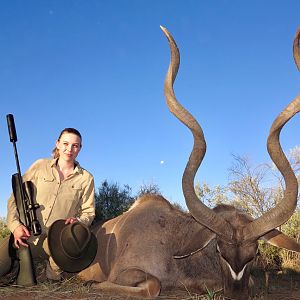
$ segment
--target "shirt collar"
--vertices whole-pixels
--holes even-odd
[[[50,166],[53,167],[56,165],[57,165],[58,158],[54,158],[56,159],[52,159],[50,162]]]
[[[83,172],[83,170],[78,161],[75,161],[75,164],[74,173],[78,172],[76,173],[82,174]]]
[[[78,161],[75,160],[75,163],[74,174],[77,173],[82,174],[83,172],[83,170]],[[57,165],[58,159],[59,158],[54,158],[56,159],[52,159],[50,163],[50,166],[53,167]]]

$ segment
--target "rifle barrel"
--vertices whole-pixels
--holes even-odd
[[[17,137],[15,125],[14,120],[14,118],[12,114],[9,114],[5,117],[7,117],[7,122],[9,134],[10,140],[10,142],[17,142]]]
[[[18,173],[21,175],[21,173],[19,161],[17,149],[16,143],[17,141],[17,135],[15,125],[14,118],[12,114],[8,114],[6,117],[7,119],[7,123],[10,140],[13,144],[15,159]]]

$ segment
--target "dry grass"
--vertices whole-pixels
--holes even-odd
[[[78,280],[75,276],[57,283],[46,281],[32,287],[26,287],[26,288],[15,285],[11,285],[0,287],[0,298],[7,299],[58,299],[62,299],[66,300],[73,299],[85,299],[98,300],[102,299],[109,300],[136,300],[136,298],[101,293],[92,289],[83,282]],[[178,299],[187,300],[199,300],[212,299],[217,300],[222,298],[216,295],[214,298],[208,298],[204,295],[200,295],[184,290],[169,290],[164,292],[155,299],[166,300]]]
[[[41,268],[38,273],[38,285],[24,288],[16,285],[4,285],[0,286],[0,299],[21,299],[19,300],[33,299],[39,300],[46,299],[60,300],[61,299],[67,300],[71,299],[96,300],[132,300],[137,299],[132,297],[125,297],[108,294],[104,294],[92,289],[89,285],[75,277],[67,278],[60,282],[49,282],[45,277]],[[269,279],[269,286],[266,288],[264,273],[260,271],[255,274],[255,289],[251,298],[253,300],[282,300],[286,299],[293,300],[300,300],[300,273],[295,273],[284,272],[278,273],[271,273]],[[192,292],[187,289],[173,289],[171,290],[163,290],[160,296],[155,299],[162,300],[219,300],[223,299],[221,293],[211,293],[214,291],[207,291],[212,294],[200,295]]]
[[[283,269],[286,270],[292,270],[290,271],[300,273],[300,259],[295,259],[293,260],[287,260],[283,261],[282,266]]]
[[[100,293],[89,288],[75,278],[65,280],[59,283],[52,283],[48,282],[39,284],[35,286],[23,288],[15,285],[12,285],[0,288],[0,298],[7,299],[53,299],[58,300],[62,299],[66,300],[73,299],[85,299],[98,300],[102,299],[109,300],[136,300],[137,298],[113,295],[109,294]],[[165,291],[158,297],[155,299],[166,300],[178,299],[187,300],[198,300],[213,299],[217,300],[222,298],[216,296],[213,298],[208,298],[204,295],[200,295],[182,290],[174,290],[172,291]]]
[[[25,288],[15,285],[11,285],[5,286],[0,288],[0,298],[12,299],[12,298],[16,299],[20,296],[20,299],[84,299],[84,294],[88,294],[89,292],[88,288],[83,285],[83,283],[79,282],[75,278],[71,278],[57,283],[53,283],[46,281],[34,286]],[[87,297],[86,299],[92,299]]]

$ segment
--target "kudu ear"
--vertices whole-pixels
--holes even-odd
[[[173,258],[178,259],[185,258],[194,254],[204,249],[216,236],[216,234],[210,230],[204,227],[203,228],[190,234],[186,236],[186,239],[183,239],[180,249],[175,250],[175,252],[173,256]]]
[[[296,242],[296,241],[278,230],[275,229],[273,230],[261,237],[261,239],[272,245],[277,247],[282,248],[293,251],[300,252],[300,244]]]

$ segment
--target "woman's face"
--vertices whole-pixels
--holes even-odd
[[[81,148],[81,141],[80,137],[75,134],[66,132],[61,136],[59,141],[56,142],[56,146],[59,151],[59,158],[68,162],[74,162],[74,161],[79,153]]]

